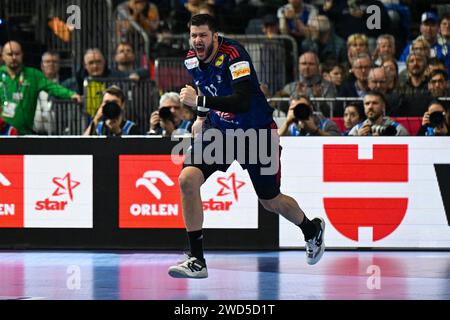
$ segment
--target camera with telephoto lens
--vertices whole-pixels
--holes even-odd
[[[381,136],[396,136],[397,134],[397,128],[392,125],[385,126],[379,125],[373,125],[371,128],[372,135],[378,134],[376,135]]]
[[[113,102],[107,102],[103,107],[102,113],[105,120],[114,120],[119,118],[119,117],[122,113],[122,109],[117,103]]]
[[[429,122],[430,122],[429,126],[433,128],[439,128],[443,126],[445,119],[444,113],[443,112],[435,111],[429,115]]]
[[[308,104],[302,103],[298,103],[294,108],[294,114],[296,121],[303,121],[307,120],[312,116],[312,112],[311,108]]]
[[[168,121],[175,122],[174,117],[171,111],[170,107],[163,107],[159,109],[159,116],[162,121]]]

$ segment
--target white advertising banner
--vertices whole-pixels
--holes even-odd
[[[92,155],[27,155],[24,158],[24,228],[93,228],[93,164]]]
[[[310,137],[305,138],[287,137],[280,140],[283,147],[282,158],[282,192],[294,197],[310,219],[317,217],[324,218],[326,225],[325,239],[327,247],[343,248],[362,247],[385,248],[450,248],[450,237],[449,214],[445,210],[435,165],[450,165],[450,139],[431,137],[364,137],[332,138]],[[284,248],[305,246],[300,229],[280,217],[280,247]],[[440,177],[441,183],[446,177]]]
[[[201,189],[204,213],[204,228],[217,229],[258,229],[258,200],[250,178],[247,172],[243,170],[239,163],[235,161],[230,166],[226,172],[217,171],[207,179]]]

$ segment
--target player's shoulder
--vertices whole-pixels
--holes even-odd
[[[187,54],[186,55],[184,62],[185,66],[188,70],[194,69],[194,68],[198,67],[199,63],[199,61],[194,50],[189,50]]]
[[[237,41],[227,38],[223,38],[223,40],[220,45],[219,48],[219,53],[223,54],[228,56],[230,62],[233,62],[233,60],[238,59],[242,59],[242,58],[246,59],[247,55],[247,54],[243,46]]]

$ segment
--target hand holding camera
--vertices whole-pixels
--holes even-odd
[[[105,125],[107,126],[110,131],[116,135],[118,135],[122,132],[121,128],[121,124],[123,119],[123,111],[122,109],[117,103],[113,102],[107,102],[102,108],[102,114],[104,121]]]

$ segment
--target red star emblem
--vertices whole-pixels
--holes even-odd
[[[68,194],[71,201],[73,201],[73,190],[80,185],[80,182],[75,181],[71,179],[71,177],[70,173],[68,173],[62,178],[58,178],[56,177],[52,179],[53,183],[57,185],[57,189],[53,192],[52,196],[60,196],[66,194]]]
[[[217,181],[222,187],[217,194],[217,196],[224,196],[228,195],[232,193],[233,194],[236,201],[238,201],[238,195],[237,191],[246,184],[244,183],[246,182],[236,180],[236,175],[237,174],[233,173],[227,178],[223,177],[218,177]]]

